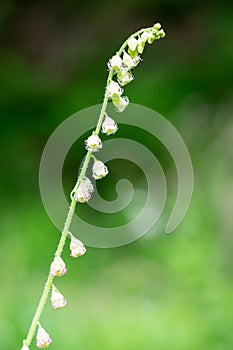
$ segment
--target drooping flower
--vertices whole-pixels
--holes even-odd
[[[115,133],[118,129],[117,123],[105,113],[105,118],[103,123],[102,124],[102,133],[107,134],[105,135],[110,135]]]
[[[69,233],[71,238],[70,247],[71,252],[70,255],[71,257],[76,258],[81,256],[85,254],[86,253],[86,249],[84,245],[81,241],[77,239],[70,233]]]
[[[137,48],[138,43],[137,39],[132,37],[132,38],[129,39],[127,43],[128,43],[128,46],[131,51],[135,51]]]
[[[124,52],[123,55],[123,62],[125,66],[128,70],[130,70],[135,67],[136,67],[138,63],[139,63],[141,59],[140,56],[137,55],[132,58],[127,52]]]
[[[113,103],[116,108],[118,112],[123,112],[125,110],[129,103],[129,100],[127,96],[122,96],[124,97],[120,97],[116,99],[113,99]]]
[[[48,347],[52,342],[52,340],[49,335],[42,326],[38,322],[38,329],[36,339],[36,344],[38,348],[42,348],[43,349]]]
[[[52,290],[51,299],[52,307],[55,309],[61,308],[65,306],[67,303],[66,299],[64,297],[54,285],[52,285]]]
[[[122,68],[123,64],[123,62],[120,56],[116,54],[117,55],[115,55],[109,60],[108,64],[108,68],[111,69],[116,69],[114,70],[118,71]]]
[[[77,190],[74,194],[74,197],[78,202],[83,203],[87,202],[91,197],[92,193],[94,190],[93,186],[90,180],[86,177],[84,177],[81,181]]]
[[[146,43],[149,37],[149,33],[146,31],[144,31],[141,35],[141,37],[140,37],[143,42]]]
[[[23,344],[23,348],[22,346],[21,350],[29,350],[29,348],[26,344],[24,339]]]
[[[100,138],[99,137],[99,136],[92,134],[93,135],[89,136],[85,142],[85,146],[88,151],[95,152],[102,148],[102,142]]]
[[[101,179],[107,175],[108,173],[108,169],[106,165],[101,161],[97,160],[95,160],[93,166],[92,171],[92,175],[94,179]]]
[[[122,69],[122,70],[118,72],[117,76],[118,80],[118,83],[122,86],[123,86],[131,82],[134,78],[131,72],[130,72],[126,69]]]
[[[56,256],[53,261],[50,268],[50,272],[52,276],[63,276],[66,272],[67,270],[66,265],[62,258],[60,256]]]
[[[123,90],[119,85],[118,83],[112,80],[108,86],[107,85],[107,89],[108,97],[111,98],[115,95],[116,96],[121,96],[123,92]]]

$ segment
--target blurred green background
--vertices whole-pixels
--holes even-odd
[[[0,107],[1,111],[1,240],[0,244],[1,264],[1,289],[0,348],[6,350],[20,349],[38,301],[60,233],[50,221],[41,202],[38,183],[39,162],[45,144],[52,131],[66,118],[81,109],[101,102],[106,78],[106,63],[128,35],[142,27],[150,26],[157,21],[161,22],[167,34],[166,38],[145,49],[142,62],[134,72],[136,79],[125,89],[131,101],[155,109],[173,123],[184,139],[192,157],[195,179],[193,198],[188,213],[180,226],[170,235],[150,233],[143,238],[129,245],[114,249],[99,249],[89,248],[87,256],[73,261],[66,246],[63,256],[69,268],[67,275],[57,281],[57,286],[69,300],[66,309],[53,311],[48,304],[40,320],[53,339],[52,349],[118,349],[227,350],[233,348],[233,282],[232,256],[233,240],[233,177],[233,121],[233,88],[233,7],[231,1],[166,0],[114,1],[16,1],[10,0],[1,2],[0,24],[1,36],[0,75],[1,79]],[[83,154],[82,139],[72,151],[64,171],[64,185],[67,191],[72,187]],[[162,164],[171,184],[176,182],[175,168],[162,146],[157,141],[149,146]],[[112,182],[105,179],[103,192],[115,193]],[[123,174],[112,164],[112,176],[117,178]],[[131,172],[132,181],[137,181],[137,172]],[[134,131],[127,130],[127,136],[134,138]],[[171,201],[176,192],[172,191],[168,197]],[[122,128],[117,136],[122,136],[126,130]],[[33,342],[31,349],[37,349]]]

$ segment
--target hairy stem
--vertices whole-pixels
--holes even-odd
[[[42,293],[38,306],[35,313],[29,330],[26,338],[24,344],[29,347],[33,338],[34,334],[42,313],[50,291],[53,282],[54,276],[53,277],[49,271],[49,274]],[[71,194],[71,201],[69,209],[59,242],[54,256],[61,256],[66,240],[72,220],[77,203],[75,198]],[[99,134],[104,117],[107,107],[108,99],[107,87],[111,82],[114,72],[112,68],[108,74],[106,87],[103,101],[96,128],[94,132],[95,136]],[[72,192],[72,194],[76,192],[79,186],[80,182],[85,176],[89,163],[92,157],[92,152],[88,150],[83,164],[82,169]],[[121,55],[126,47],[129,39],[140,35],[144,31],[152,28],[148,28],[146,29],[141,29],[137,32],[130,36],[123,44],[117,52],[118,55]]]

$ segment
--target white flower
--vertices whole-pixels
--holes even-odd
[[[62,276],[66,273],[67,269],[65,263],[61,257],[60,256],[56,256],[53,261],[50,268],[50,272],[52,276]]]
[[[119,85],[118,83],[112,80],[108,86],[107,85],[107,89],[108,97],[111,98],[115,95],[120,96],[122,95],[123,91],[123,90]]]
[[[70,256],[74,258],[80,257],[86,253],[86,249],[84,245],[81,241],[77,239],[70,233],[69,233],[71,237],[70,248],[71,251]]]
[[[64,297],[54,285],[52,285],[52,293],[51,297],[52,307],[55,309],[61,308],[65,306],[67,303],[66,299]]]
[[[110,135],[115,133],[118,129],[117,123],[105,113],[105,118],[103,123],[102,124],[102,133],[107,134],[105,135]]]
[[[23,348],[22,346],[21,350],[29,350],[29,348],[25,343],[25,339],[23,342]]]
[[[137,47],[138,43],[137,39],[132,37],[132,38],[129,39],[127,43],[130,50],[135,51]]]
[[[127,69],[123,69],[117,74],[118,82],[119,84],[123,86],[131,82],[134,78],[132,74],[130,74],[132,73],[126,70]]]
[[[99,137],[99,136],[92,134],[92,135],[88,137],[88,138],[85,142],[85,146],[88,151],[95,152],[102,148],[102,143],[100,138]]]
[[[141,37],[141,40],[145,43],[146,43],[149,37],[149,33],[145,31],[145,32],[142,33],[140,39]]]
[[[74,195],[74,197],[78,202],[83,203],[87,202],[91,197],[91,195],[94,190],[93,186],[90,180],[86,177],[84,177],[81,181],[77,190]]]
[[[133,59],[128,53],[124,52],[123,57],[123,62],[125,66],[128,70],[130,70],[135,67],[136,67],[138,63],[139,63],[141,59],[140,56],[135,56]]]
[[[37,333],[36,340],[36,344],[38,348],[42,348],[43,349],[48,347],[52,342],[52,340],[49,335],[45,330],[46,329],[42,328],[40,324],[38,324],[39,326]]]
[[[125,110],[129,103],[129,101],[128,97],[124,96],[122,97],[121,97],[117,99],[113,100],[113,103],[116,108],[118,112],[123,112]]]
[[[115,55],[109,60],[108,64],[108,68],[110,69],[114,69],[118,71],[119,70],[122,68],[123,62],[120,56],[116,54],[117,55]]]
[[[108,174],[108,169],[102,161],[96,160],[95,159],[92,170],[92,175],[94,179],[100,179],[104,177]]]

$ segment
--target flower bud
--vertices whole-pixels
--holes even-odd
[[[155,25],[154,23],[153,29],[158,30],[162,29],[161,28],[161,24],[160,23],[156,23]]]
[[[122,95],[123,91],[123,90],[119,85],[118,83],[112,80],[108,86],[107,85],[107,89],[108,97],[111,98],[115,95],[120,96]]]
[[[129,39],[127,43],[129,48],[131,51],[135,51],[137,48],[138,43],[137,39],[132,37],[132,38]]]
[[[148,43],[151,44],[155,41],[156,37],[156,35],[152,32],[150,32],[149,35],[148,39]]]
[[[163,29],[162,29],[157,32],[157,36],[160,38],[164,38],[165,37],[165,33]]]
[[[54,285],[52,285],[52,292],[51,299],[52,307],[55,309],[61,308],[65,306],[67,303],[66,299],[64,297]]]
[[[105,135],[110,135],[115,133],[118,129],[117,123],[105,113],[105,118],[103,123],[102,124],[102,133],[107,134]]]
[[[90,180],[86,177],[84,177],[81,181],[76,192],[75,191],[74,197],[78,202],[83,203],[88,202],[91,197],[91,195],[94,190],[93,186]]]
[[[140,37],[138,40],[138,53],[141,54],[143,53],[145,45],[145,43]]]
[[[26,344],[24,339],[23,344],[23,348],[22,346],[21,350],[29,350],[29,348]]]
[[[101,179],[107,175],[108,173],[108,169],[102,161],[96,160],[95,159],[94,164],[92,170],[92,175],[94,179]]]
[[[108,68],[111,69],[116,69],[114,70],[118,71],[122,68],[123,62],[120,56],[116,54],[117,55],[115,55],[109,60],[108,64]]]
[[[86,253],[86,249],[84,245],[81,241],[77,239],[72,235],[70,233],[71,238],[70,247],[71,252],[70,255],[71,257],[76,258],[81,256],[85,254]]]
[[[39,328],[38,329],[36,339],[36,344],[38,348],[42,348],[43,349],[48,347],[52,342],[52,340],[49,335],[42,326],[38,323]]]
[[[125,110],[129,103],[129,101],[128,97],[124,96],[122,97],[117,98],[119,99],[113,99],[113,103],[116,108],[118,112],[123,112]]]
[[[61,257],[60,256],[56,256],[53,261],[50,268],[50,272],[52,276],[62,276],[66,273],[67,269],[65,263]]]
[[[89,136],[85,142],[85,146],[88,151],[95,152],[102,148],[102,143],[100,138],[99,137],[99,136],[92,134],[93,135]]]

